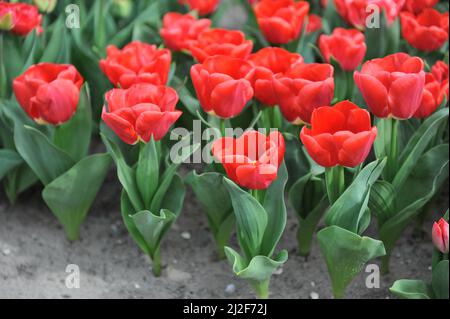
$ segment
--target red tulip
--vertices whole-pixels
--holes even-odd
[[[297,64],[286,73],[276,75],[274,81],[274,87],[278,100],[279,105],[282,113],[287,120],[295,124],[309,123],[311,119],[311,115],[314,109],[318,107],[330,104],[333,98],[334,90],[333,67],[327,64],[312,63],[314,64]]]
[[[189,48],[193,56],[198,62],[202,63],[209,57],[217,55],[223,55],[231,57],[244,59],[248,57],[252,50],[253,46],[252,41],[245,39],[245,35],[243,32],[236,30],[216,29],[212,29],[202,33],[198,38],[198,41],[194,42]]]
[[[273,86],[273,82],[275,74],[286,73],[289,69],[297,64],[303,63],[303,58],[298,54],[290,52],[281,48],[273,47],[268,47],[262,49],[249,57],[249,61],[253,63],[254,68],[248,77],[252,83],[255,92],[255,96],[262,104],[269,106],[273,106],[278,104],[278,99]]]
[[[187,50],[198,38],[201,33],[209,29],[211,25],[211,20],[207,19],[196,20],[191,14],[182,14],[174,12],[170,12],[165,14],[163,20],[163,27],[160,31],[160,34],[163,39],[166,46],[173,51]]]
[[[296,2],[293,0],[262,0],[254,6],[255,15],[256,15],[259,26],[267,41],[274,44],[285,44],[299,37],[303,26],[304,20],[309,11],[309,3],[305,1]]]
[[[444,254],[448,254],[449,252],[449,226],[448,222],[441,218],[438,222],[433,224],[432,233],[432,239],[435,246],[440,252]]]
[[[444,96],[443,92],[441,90],[441,85],[435,78],[432,73],[427,73],[425,83],[423,94],[420,106],[414,115],[414,117],[419,118],[425,118],[431,115],[439,106],[442,103]]]
[[[434,9],[429,8],[422,11],[418,16],[414,16],[411,12],[402,12],[401,15],[402,36],[410,45],[422,51],[433,51],[439,49],[448,39],[448,21],[449,17],[448,12],[442,14]]]
[[[310,14],[308,17],[308,22],[307,26],[306,33],[312,33],[318,31],[320,31],[322,28],[322,22],[321,17],[315,14]]]
[[[231,118],[241,113],[247,103],[253,96],[253,90],[250,81],[246,79],[247,74],[251,71],[252,65],[248,62],[244,60],[225,56],[215,56],[207,59],[201,64],[194,65],[191,69],[191,78],[201,106],[207,113],[223,118]]]
[[[424,9],[433,7],[435,5],[440,1],[438,0],[406,0],[405,4],[403,8],[405,10],[410,12],[414,14],[418,14],[421,13]]]
[[[338,165],[350,167],[354,167],[364,162],[370,151],[377,134],[377,128],[371,126],[371,120],[369,112],[360,108],[349,101],[342,101],[332,107],[326,106],[316,109],[313,113],[311,121],[311,129],[304,126],[301,132],[300,137],[309,154],[315,162],[324,167],[332,167]]]
[[[197,10],[200,15],[207,15],[215,11],[219,4],[220,0],[179,0],[178,2],[181,4],[187,5],[189,8],[189,10]]]
[[[365,43],[365,39],[364,34],[356,29],[351,29],[335,28],[331,35],[321,35],[318,42],[321,53],[327,63],[330,63],[330,59],[331,57],[337,61],[342,69],[346,71],[352,71],[356,69],[363,60],[366,53],[367,47]]]
[[[105,97],[106,103],[103,109],[102,118],[105,123],[127,144],[134,144],[139,141],[148,142],[153,135],[154,140],[159,141],[165,136],[169,129],[177,120],[181,116],[182,112],[175,109],[178,100],[178,96],[175,90],[169,87],[160,86],[144,83],[134,85],[128,89],[113,89],[106,93]]]
[[[441,87],[441,94],[445,95],[448,100],[449,96],[449,65],[442,61],[437,61],[432,67],[431,71],[436,80],[440,83]]]
[[[361,72],[355,71],[354,76],[355,82],[372,113],[379,118],[385,118],[391,116],[398,119],[407,119],[413,116],[419,107],[421,101],[425,80],[425,73],[423,70],[424,63],[419,57],[412,57],[405,53],[396,53],[385,57],[371,60],[363,64]]]
[[[31,5],[24,3],[14,3],[0,2],[0,30],[10,31],[15,34],[20,36],[24,36],[30,33],[32,30],[36,29],[38,33],[42,32],[41,23],[42,16],[40,15],[36,6]]]
[[[170,69],[171,59],[171,52],[167,49],[159,49],[154,45],[147,44],[137,41],[127,44],[121,51],[113,45],[107,47],[107,58],[100,60],[100,67],[115,87],[128,88],[134,84],[143,82],[158,85],[166,85]]]
[[[366,25],[366,20],[371,14],[375,14],[373,10],[368,10],[368,5],[373,5],[377,6],[381,14],[381,9],[385,12],[388,23],[392,24],[398,15],[400,11],[404,4],[404,0],[334,0],[335,7],[340,16],[350,25],[361,30],[365,29]]]
[[[228,137],[218,139],[213,143],[212,150],[213,155],[221,162],[226,171],[228,177],[241,186],[250,189],[267,189],[276,178],[278,169],[283,160],[285,152],[285,144],[283,136],[278,132],[271,132],[267,138],[264,134],[255,131],[246,131],[240,138],[236,139]]]
[[[13,88],[17,101],[28,115],[35,121],[40,124],[48,124],[59,125],[69,120],[76,111],[78,103],[80,89],[83,83],[83,79],[74,66],[64,64],[40,63],[31,67],[13,81]]]

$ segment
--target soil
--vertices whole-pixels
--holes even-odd
[[[80,241],[72,243],[67,241],[60,225],[52,214],[41,200],[39,186],[20,196],[19,202],[13,206],[9,205],[4,195],[0,190],[0,298],[254,298],[247,283],[235,278],[227,261],[216,261],[213,243],[208,228],[206,219],[192,192],[188,191],[183,212],[162,244],[162,257],[165,264],[161,278],[156,278],[152,275],[150,262],[132,241],[122,223],[119,208],[120,187],[116,181],[115,171],[111,171],[82,228]],[[431,275],[430,263],[433,250],[430,237],[432,221],[448,207],[448,201],[443,197],[438,201],[444,204],[433,208],[421,230],[411,228],[406,231],[393,253],[390,274],[381,278],[381,288],[366,288],[365,281],[368,274],[363,272],[352,282],[347,291],[347,298],[393,298],[388,289],[396,279],[409,278],[429,280]],[[290,207],[287,228],[278,247],[288,249],[290,256],[281,273],[274,275],[271,287],[271,298],[332,298],[326,266],[316,241],[308,259],[296,255],[296,233],[297,221]],[[80,270],[80,289],[70,289],[65,286],[68,264],[77,264]]]

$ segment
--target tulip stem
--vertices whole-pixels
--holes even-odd
[[[268,299],[269,297],[269,290],[270,280],[271,279],[260,282],[255,282],[257,283],[252,284],[252,286],[256,293],[259,299]]]
[[[226,122],[225,122],[226,120],[221,118],[220,121],[220,129],[222,137],[226,137]]]
[[[4,32],[0,31],[0,98],[2,98],[6,96],[7,85],[6,72],[4,61]]]
[[[152,257],[152,268],[153,274],[157,277],[159,277],[161,274],[161,260],[160,247],[158,247],[155,251]]]
[[[325,171],[325,175],[327,192],[330,204],[331,205],[340,197],[345,190],[345,174],[344,167],[339,165],[334,167],[327,167]]]
[[[390,141],[389,145],[390,145],[386,168],[387,170],[387,180],[392,182],[394,178],[397,170],[398,154],[398,127],[399,123],[397,119],[391,118],[390,121],[390,133],[391,133],[390,137]]]

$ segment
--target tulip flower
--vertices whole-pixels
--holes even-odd
[[[351,29],[335,28],[331,35],[321,35],[318,42],[321,53],[327,63],[331,63],[330,59],[331,57],[338,62],[341,68],[346,71],[352,71],[356,69],[363,60],[366,53],[367,47],[365,43],[365,39],[364,34],[356,29]]]
[[[368,10],[368,5],[373,5],[378,6],[379,9],[385,12],[388,24],[392,24],[398,15],[403,6],[405,0],[334,0],[334,4],[336,9],[338,13],[347,23],[356,28],[361,30],[365,29],[366,25],[366,20],[369,15],[374,13],[373,10]]]
[[[38,7],[24,3],[14,3],[0,2],[0,30],[10,31],[14,34],[21,36],[25,36],[29,34],[32,30],[36,29],[38,33],[42,32],[41,23],[42,18],[38,11]]]
[[[188,50],[190,46],[196,42],[200,34],[205,31],[208,30],[211,25],[211,20],[207,19],[196,20],[191,14],[182,14],[174,12],[165,13],[163,20],[163,26],[159,33],[163,39],[166,46],[170,49],[174,51]]]
[[[449,226],[448,222],[441,218],[438,222],[433,224],[432,233],[432,239],[435,246],[440,252],[444,254],[448,254],[449,252]]]
[[[283,0],[263,0],[254,5],[254,11],[261,31],[269,42],[275,44],[286,44],[298,38],[301,32],[305,18],[309,11],[309,3],[305,1]]]
[[[169,129],[177,120],[181,116],[182,112],[175,109],[178,100],[178,96],[175,90],[169,87],[160,86],[144,83],[133,85],[128,89],[114,89],[106,93],[105,97],[106,103],[103,109],[102,118],[105,123],[127,144],[135,144],[139,141],[148,142],[153,137],[155,141],[161,140],[166,134]]]
[[[425,83],[423,94],[420,106],[414,115],[414,117],[419,118],[425,118],[431,115],[439,106],[442,102],[444,97],[444,92],[441,91],[441,85],[435,78],[432,73],[427,73]]]
[[[342,101],[332,107],[326,106],[318,108],[313,112],[311,120],[311,128],[304,126],[301,132],[300,137],[308,152],[315,162],[324,167],[332,167],[338,165],[349,167],[354,167],[362,163],[367,158],[377,134],[377,128],[371,126],[370,113],[349,101]]]
[[[183,4],[188,6],[189,10],[196,10],[202,16],[210,14],[215,11],[219,4],[220,0],[178,0],[179,4]]]
[[[281,111],[285,118],[290,122],[296,124],[309,123],[311,119],[311,115],[314,109],[318,107],[330,104],[333,98],[334,90],[333,67],[327,64],[312,63],[314,64],[298,64],[293,67],[286,73],[276,75],[274,81],[274,88],[276,93]]]
[[[273,106],[278,104],[278,99],[273,86],[274,75],[286,73],[289,69],[297,64],[303,63],[303,58],[298,54],[290,52],[281,48],[273,47],[268,47],[262,49],[249,57],[249,61],[254,64],[254,68],[249,76],[251,82],[255,92],[255,96],[262,104],[269,106]]]
[[[418,14],[422,12],[424,9],[433,7],[435,5],[440,1],[438,0],[406,0],[403,9],[414,14]]]
[[[83,83],[83,79],[74,66],[65,64],[41,63],[31,67],[13,81],[13,89],[17,100],[26,113],[35,121],[40,124],[46,124],[59,125],[68,121],[73,115],[77,108],[79,97],[80,89]]]
[[[360,72],[356,71],[354,75],[355,82],[372,113],[379,118],[386,118],[391,116],[397,119],[408,119],[412,117],[420,106],[425,80],[424,63],[419,57],[412,57],[405,53],[397,53],[385,57],[371,60],[364,63]]]
[[[320,31],[322,28],[322,21],[320,16],[315,14],[310,14],[308,17],[308,22],[307,26],[306,33],[312,33],[318,31]]]
[[[449,69],[448,64],[442,61],[437,61],[432,67],[431,71],[436,80],[441,84],[441,93],[447,97],[448,100],[449,94]]]
[[[257,190],[266,189],[276,179],[278,169],[283,160],[285,151],[285,145],[283,136],[278,132],[271,132],[267,137],[263,134],[256,131],[248,131],[239,138],[235,139],[228,137],[220,138],[213,143],[212,150],[213,155],[221,162],[229,178],[239,185],[248,189]]]
[[[211,29],[200,34],[197,41],[193,42],[189,49],[196,60],[200,63],[202,63],[209,57],[217,55],[223,55],[231,57],[244,59],[248,57],[252,50],[253,46],[252,41],[245,39],[245,34],[242,32],[237,30],[215,29]]]
[[[439,49],[448,39],[448,21],[449,17],[448,12],[440,14],[437,10],[431,8],[427,8],[418,15],[416,16],[409,12],[404,12],[400,13],[402,29],[402,36],[410,45],[419,50],[429,52]]]
[[[164,85],[167,83],[171,61],[171,52],[167,49],[159,49],[154,45],[147,44],[137,41],[129,43],[121,51],[113,45],[107,46],[107,58],[100,60],[100,67],[105,74],[114,86],[124,88],[128,88],[134,84],[142,82],[158,85]]]
[[[246,77],[252,69],[252,65],[248,62],[244,60],[225,56],[215,56],[207,59],[201,64],[194,65],[191,69],[191,78],[201,106],[205,112],[219,117],[223,119],[234,117],[241,113],[248,101],[252,99],[254,92],[250,82]]]

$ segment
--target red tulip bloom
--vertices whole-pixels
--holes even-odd
[[[187,5],[189,8],[189,10],[196,10],[201,16],[207,15],[215,11],[219,4],[220,0],[179,0],[178,2],[181,4]]]
[[[273,47],[268,47],[262,49],[249,57],[249,61],[253,63],[254,68],[248,77],[252,83],[255,93],[255,97],[262,103],[267,106],[273,106],[278,104],[278,99],[273,86],[274,75],[286,73],[289,69],[297,64],[303,63],[303,58],[298,54],[290,52],[281,48]]]
[[[201,106],[207,113],[223,118],[230,118],[236,116],[241,113],[248,101],[252,99],[254,93],[250,82],[246,77],[248,73],[252,70],[252,65],[248,62],[244,60],[225,56],[217,56],[206,59],[204,63],[194,65],[191,69],[191,78]]]
[[[138,141],[149,142],[152,136],[156,141],[160,140],[165,136],[169,129],[177,120],[181,116],[182,112],[175,109],[178,100],[178,96],[175,90],[169,87],[161,86],[157,86],[145,83],[141,83],[132,86],[128,89],[113,89],[106,93],[105,97],[106,103],[103,109],[102,118],[105,123],[127,144],[136,144]]]
[[[442,14],[434,9],[428,8],[421,12],[418,16],[414,16],[412,13],[406,12],[402,12],[401,14],[402,36],[410,45],[422,51],[430,52],[439,49],[448,39],[448,22],[449,16],[448,12]]]
[[[13,88],[17,101],[28,115],[35,121],[40,124],[48,124],[59,125],[69,120],[76,111],[78,103],[80,89],[83,83],[83,79],[74,66],[65,64],[41,63],[31,67],[13,81]]]
[[[389,24],[392,24],[398,15],[404,4],[404,0],[334,0],[335,7],[340,16],[350,25],[361,30],[365,29],[366,25],[366,19],[372,14],[374,14],[374,10],[368,10],[370,4],[371,5],[377,6],[380,11],[383,10],[385,13]]]
[[[173,51],[187,50],[198,38],[201,33],[209,29],[211,25],[211,20],[207,19],[196,20],[191,14],[182,14],[174,12],[170,12],[165,14],[163,20],[163,27],[160,31],[160,34],[163,39],[166,46]]]
[[[314,32],[319,31],[322,29],[322,22],[321,17],[315,14],[311,14],[308,16],[308,20],[306,32],[309,34]]]
[[[316,109],[313,113],[311,121],[311,128],[303,127],[300,137],[309,154],[315,162],[324,167],[332,167],[339,165],[349,167],[354,167],[364,162],[370,151],[377,134],[377,128],[371,126],[370,114],[365,110],[348,101],[342,101],[332,107],[326,106]]]
[[[170,69],[171,59],[171,52],[167,49],[159,49],[154,45],[147,44],[137,41],[129,43],[121,51],[113,45],[107,47],[107,58],[100,60],[100,66],[102,70],[115,87],[128,88],[134,84],[143,82],[158,85],[166,85]]]
[[[438,222],[433,224],[432,233],[432,239],[435,246],[440,252],[444,254],[448,254],[449,252],[449,226],[448,222],[441,218]]]
[[[213,143],[212,150],[213,155],[221,162],[226,171],[228,177],[241,186],[250,189],[266,189],[277,177],[278,169],[283,160],[285,152],[285,144],[283,136],[278,132],[271,132],[267,137],[263,134],[256,131],[246,131],[240,138],[236,139],[228,137],[218,139]]]
[[[405,4],[403,8],[405,10],[414,14],[418,14],[422,12],[424,9],[433,7],[435,5],[440,1],[438,0],[406,0]]]
[[[354,76],[355,82],[372,113],[379,118],[385,118],[391,116],[398,119],[408,119],[414,115],[420,105],[425,81],[425,73],[423,70],[424,63],[419,57],[412,57],[405,53],[396,53],[385,57],[371,60],[363,64],[361,72],[355,71]]]
[[[285,73],[276,75],[274,81],[274,88],[278,99],[278,103],[282,113],[287,120],[295,124],[309,123],[311,119],[311,115],[314,109],[318,107],[330,104],[333,98],[334,90],[333,67],[329,64],[324,64],[315,63],[311,64],[297,64]]]
[[[367,47],[365,43],[365,38],[363,33],[356,29],[351,29],[335,28],[331,35],[321,35],[318,42],[321,53],[327,63],[330,63],[331,57],[337,61],[342,69],[346,71],[352,71],[356,69],[363,60],[366,53]]]
[[[420,106],[414,115],[414,117],[419,118],[425,118],[431,115],[439,106],[442,103],[444,96],[443,92],[441,90],[441,85],[435,78],[432,73],[427,73],[425,83],[423,94]]]
[[[42,16],[40,15],[36,6],[31,5],[24,3],[14,3],[0,2],[0,29],[10,31],[15,34],[21,36],[25,36],[31,32],[32,30],[36,29],[38,33],[42,32],[41,23]]]
[[[445,95],[448,100],[449,94],[449,65],[442,61],[437,61],[432,67],[431,71],[436,80],[440,83],[441,87],[441,94]]]
[[[253,46],[253,42],[245,39],[245,34],[242,32],[237,30],[215,29],[211,29],[204,32],[199,36],[197,41],[192,44],[189,48],[193,56],[198,62],[202,63],[209,57],[217,55],[222,55],[231,57],[244,59],[248,57],[252,50]]]
[[[261,31],[269,42],[275,44],[286,44],[299,37],[303,26],[304,20],[309,11],[309,3],[305,1],[301,1],[297,2],[293,0],[262,0],[255,5],[254,8],[255,14]]]

